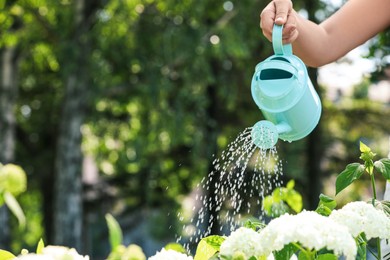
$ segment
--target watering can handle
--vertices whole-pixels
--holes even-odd
[[[292,55],[292,48],[291,44],[282,44],[282,35],[283,25],[280,25],[274,24],[272,35],[272,41],[274,53],[277,55]]]

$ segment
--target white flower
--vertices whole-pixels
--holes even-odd
[[[364,202],[358,201],[360,202],[352,202],[345,205],[342,209],[333,211],[330,216],[334,221],[347,227],[352,236],[357,237],[360,233],[364,232],[368,240],[369,239],[378,237],[382,239],[390,239],[390,218],[382,211],[377,209],[371,204]]]
[[[70,260],[89,260],[89,256],[83,256],[79,255],[75,249],[62,246],[47,246],[43,249],[41,254],[35,254],[31,253],[24,255],[19,256],[15,259],[30,260],[38,259],[47,260],[65,260],[63,259]]]
[[[225,239],[220,248],[220,254],[226,256],[232,256],[236,253],[240,253],[244,254],[246,259],[250,258],[252,256],[260,256],[264,254],[263,250],[260,243],[261,237],[259,233],[249,228],[241,227],[230,234],[230,236]]]
[[[357,249],[355,241],[349,232],[347,228],[337,223],[331,219],[311,211],[304,211],[296,215],[285,214],[271,221],[260,233],[262,246],[266,251],[266,255],[271,253],[273,251],[279,251],[286,245],[290,243],[298,243],[303,247],[310,250],[319,250],[325,248],[332,250],[337,255],[344,255],[347,260],[355,259]]]
[[[157,252],[154,256],[147,258],[150,260],[193,260],[193,258],[182,253],[172,250],[167,250],[163,248],[160,252]]]
[[[50,256],[48,256],[37,254],[30,253],[28,254],[22,255],[15,258],[17,260],[53,260],[55,259]]]

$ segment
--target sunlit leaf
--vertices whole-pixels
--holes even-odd
[[[10,252],[6,251],[2,249],[0,249],[0,259],[2,260],[15,259],[13,258],[17,257]]]
[[[26,218],[22,209],[17,201],[13,195],[9,192],[5,192],[4,195],[4,199],[5,203],[10,210],[18,220],[19,224],[19,226],[22,230],[25,227],[26,223]]]
[[[297,213],[301,212],[303,205],[302,197],[300,193],[292,189],[289,189],[284,200],[287,202],[288,206],[292,209]]]
[[[177,243],[171,243],[167,244],[164,248],[167,250],[173,250],[181,253],[185,253],[187,252],[186,250],[181,244]]]
[[[0,259],[2,260],[6,260],[15,259],[16,256],[9,252],[5,250],[0,249]]]
[[[371,152],[371,149],[366,145],[362,142],[360,142],[360,151],[363,153]]]
[[[194,260],[203,260],[211,258],[214,255],[218,252],[222,243],[225,239],[225,238],[221,236],[214,235],[202,239],[199,243],[194,258]]]
[[[373,164],[373,158],[374,158],[376,154],[372,152],[370,148],[364,144],[365,143],[360,142],[360,151],[362,152],[360,158],[361,159],[364,161],[364,164],[368,173],[371,174],[373,174],[374,165]]]
[[[109,239],[112,251],[113,249],[114,251],[116,247],[122,244],[122,243],[123,238],[122,231],[119,224],[111,214],[106,214],[105,216],[109,232]]]
[[[295,181],[293,179],[289,181],[286,186],[287,189],[293,189],[295,185]]]
[[[351,184],[353,182],[361,177],[364,172],[364,166],[358,163],[352,163],[348,165],[347,165],[346,169],[337,176],[336,183],[336,195]]]
[[[0,167],[0,190],[2,190],[6,191],[10,193],[14,196],[16,196],[26,191],[27,185],[27,179],[25,171],[19,166],[14,164],[7,164]]]
[[[45,247],[43,239],[41,238],[38,243],[36,251],[37,254],[42,254],[44,247]]]

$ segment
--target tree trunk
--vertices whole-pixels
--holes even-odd
[[[0,112],[0,163],[4,164],[12,162],[14,159],[15,143],[15,114],[14,114],[17,92],[17,87],[18,53],[16,47],[7,47],[0,50]],[[9,212],[5,205],[0,208],[0,248],[9,249],[10,243]]]
[[[322,187],[321,182],[321,168],[320,166],[323,153],[322,137],[321,122],[319,122],[313,132],[309,135],[306,150],[307,148],[307,163],[308,161],[307,173],[308,181],[307,186],[308,209],[314,209],[317,207],[319,200],[319,196],[321,192]],[[308,72],[314,86],[321,99],[321,94],[319,91],[317,80],[317,69],[309,68]]]
[[[90,40],[89,38],[90,20],[89,6],[91,1],[85,0],[79,0],[75,2],[74,32],[64,45],[61,62],[64,74],[65,90],[60,122],[59,136],[57,142],[57,150],[55,164],[55,184],[53,240],[54,244],[73,247],[80,251],[82,250],[83,219],[82,194],[82,160],[81,143],[82,139],[81,128],[86,115],[86,109],[89,85],[89,78],[88,61],[90,57]]]
[[[308,181],[307,185],[308,191],[307,195],[308,199],[308,209],[315,209],[317,206],[319,200],[319,196],[322,188],[321,183],[321,169],[320,164],[323,153],[322,142],[321,119],[314,131],[309,135],[307,145],[307,160],[308,164],[307,171],[307,177]],[[308,18],[312,21],[316,21],[315,14],[319,7],[318,1],[307,0],[309,1],[305,1],[305,6],[308,13]],[[321,95],[317,80],[318,68],[309,68],[308,73],[314,87],[319,95],[321,100]]]
[[[220,232],[220,228],[219,217],[218,218],[219,213],[216,209],[218,204],[216,200],[217,198],[215,193],[216,191],[216,184],[219,180],[219,172],[215,168],[213,156],[218,154],[218,150],[217,139],[218,135],[217,126],[218,119],[217,118],[217,109],[218,103],[217,90],[217,86],[214,84],[210,84],[207,89],[207,95],[209,103],[207,110],[206,134],[207,138],[207,146],[209,153],[206,155],[210,158],[208,170],[209,173],[214,172],[213,176],[208,181],[210,182],[208,186],[207,195],[208,206],[206,207],[208,211],[208,221],[205,222],[211,227],[210,231],[214,236]],[[211,62],[214,75],[218,75],[218,66],[216,61],[212,60]]]

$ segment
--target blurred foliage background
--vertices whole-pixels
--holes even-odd
[[[32,250],[41,236],[47,244],[58,244],[74,247],[95,259],[105,259],[109,250],[105,213],[110,212],[118,219],[124,231],[126,242],[140,245],[149,256],[167,243],[175,240],[181,230],[181,222],[177,214],[182,211],[183,201],[212,167],[213,155],[217,156],[243,130],[261,119],[261,113],[252,100],[250,92],[250,81],[256,64],[272,54],[272,45],[262,36],[259,26],[259,13],[269,1],[230,0],[200,1],[152,0],[0,0],[0,163],[16,163],[24,168],[28,176],[28,192],[18,197],[27,217],[26,229],[21,230],[5,206],[0,209],[0,247],[18,253],[22,247]],[[297,190],[303,194],[305,208],[315,208],[321,191],[333,196],[334,175],[343,170],[346,164],[358,160],[360,140],[364,141],[381,157],[386,157],[389,149],[389,102],[376,102],[369,99],[369,88],[375,82],[387,80],[384,76],[390,36],[387,30],[370,43],[368,59],[375,60],[376,70],[355,87],[351,96],[341,96],[336,100],[327,98],[327,86],[317,85],[317,69],[309,69],[313,82],[322,97],[323,113],[319,126],[308,138],[292,143],[278,142],[277,150],[283,162],[283,180],[295,179]],[[317,0],[295,0],[293,6],[310,19],[320,22],[340,6]],[[337,199],[343,201],[365,197],[370,192],[364,183],[358,183]]]

